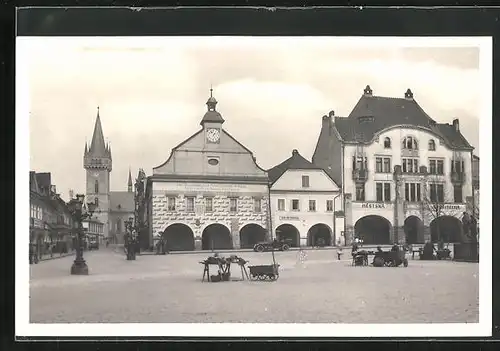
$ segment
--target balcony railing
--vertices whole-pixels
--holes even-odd
[[[368,170],[366,169],[353,169],[352,174],[353,180],[359,182],[363,182],[367,181],[368,177]]]
[[[460,172],[454,171],[450,173],[450,178],[452,183],[457,184],[463,184],[465,180],[465,174],[464,172]]]

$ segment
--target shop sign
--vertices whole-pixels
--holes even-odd
[[[444,205],[443,208],[445,210],[461,210],[465,208],[465,206],[463,205]]]
[[[367,208],[374,209],[385,208],[385,204],[383,203],[362,203],[362,208]]]
[[[279,220],[284,221],[300,221],[300,218],[297,216],[279,216]]]

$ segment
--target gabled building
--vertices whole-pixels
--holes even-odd
[[[207,103],[207,110],[200,122],[201,129],[172,149],[170,156],[164,163],[153,169],[153,175],[147,178],[146,195],[146,208],[150,238],[161,236],[166,240],[169,250],[186,250],[244,248],[251,247],[257,242],[269,238],[268,207],[268,179],[266,171],[258,166],[252,152],[240,143],[223,128],[224,119],[216,109],[217,101],[212,95],[212,90]]]
[[[58,244],[57,250],[61,250],[64,243],[66,249],[70,250],[72,246],[72,229],[73,221],[68,207],[66,203],[56,191],[56,187],[51,180],[51,173],[47,172],[41,173],[30,171],[30,243],[37,245],[38,255],[44,254],[48,249],[48,244]]]
[[[346,231],[350,241],[356,236],[362,237],[365,243],[386,244],[396,241],[412,243],[435,242],[441,239],[450,242],[461,241],[461,217],[466,208],[466,199],[472,195],[472,184],[471,169],[473,148],[460,132],[459,119],[454,119],[451,124],[438,123],[429,116],[416,101],[410,89],[400,98],[375,96],[371,88],[367,86],[355,107],[347,117],[336,117],[333,111],[322,119],[322,128],[312,160],[314,164],[324,168],[341,188],[345,199]]]
[[[336,245],[341,238],[344,230],[342,207],[341,191],[331,176],[320,167],[312,163],[299,154],[298,150],[293,150],[291,157],[279,164],[268,170],[270,186],[272,225],[276,238],[290,242],[292,247],[303,246]]]
[[[84,167],[86,171],[86,197],[87,201],[92,201],[97,205],[94,217],[100,222],[104,224],[103,231],[103,238],[107,238],[112,243],[124,243],[125,226],[124,222],[134,215],[134,193],[132,189],[132,183],[130,170],[129,169],[128,186],[127,191],[111,191],[110,176],[112,169],[113,162],[111,149],[110,145],[105,143],[103,130],[100,116],[98,108],[92,139],[90,147],[85,142],[84,157]]]

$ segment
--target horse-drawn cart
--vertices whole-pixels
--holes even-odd
[[[279,264],[274,264],[270,265],[267,265],[249,266],[250,272],[250,276],[252,280],[259,280],[264,281],[262,280],[276,281],[279,277]]]

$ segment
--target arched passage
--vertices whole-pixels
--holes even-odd
[[[240,248],[253,248],[254,245],[258,243],[266,240],[266,229],[261,226],[257,224],[251,224],[246,225],[240,229]]]
[[[404,223],[404,230],[406,238],[406,244],[413,244],[424,243],[424,229],[423,222],[418,217],[414,216],[409,216]]]
[[[290,224],[282,224],[276,228],[276,238],[280,241],[284,241],[289,242],[290,246],[293,247],[299,247],[300,241],[300,235],[298,229],[294,226]]]
[[[462,241],[462,230],[463,230],[461,221],[457,218],[452,216],[440,216],[432,221],[430,224],[431,238],[432,243],[438,243],[441,238],[443,242],[448,243],[454,243]]]
[[[330,227],[323,223],[319,223],[314,225],[308,230],[307,237],[307,246],[331,246],[332,238],[331,231]]]
[[[372,245],[387,244],[391,244],[391,226],[390,222],[386,219],[380,216],[374,215],[370,215],[361,218],[357,221],[354,228],[356,237],[362,239],[364,244]]]
[[[202,250],[209,250],[232,249],[233,247],[231,234],[228,228],[221,224],[211,224],[204,229],[202,235]]]
[[[167,227],[163,233],[163,237],[166,242],[166,246],[169,251],[192,251],[195,249],[194,240],[194,236],[193,232],[189,226],[180,223],[176,223],[171,225]]]

